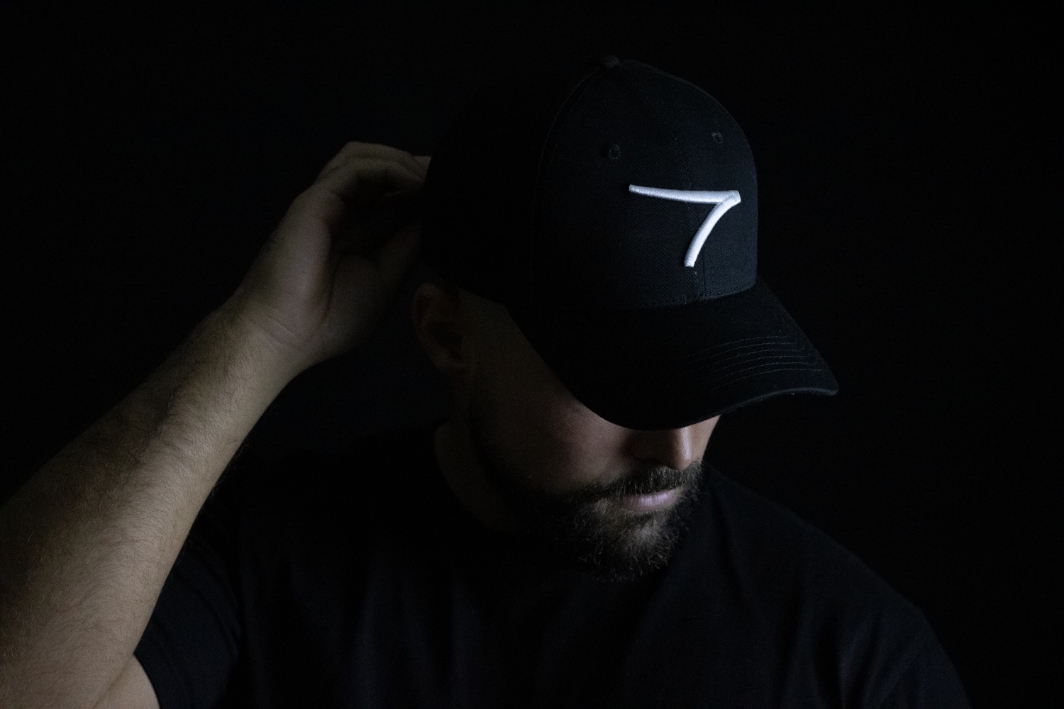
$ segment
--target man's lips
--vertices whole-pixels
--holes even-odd
[[[679,495],[681,488],[677,487],[657,493],[624,496],[619,498],[620,505],[634,512],[649,512],[664,509],[673,504]]]

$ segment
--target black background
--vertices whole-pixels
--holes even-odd
[[[1049,18],[963,7],[953,11],[770,10],[662,3],[533,6],[519,3],[430,4],[354,3],[330,10],[278,4],[256,9],[94,11],[3,6],[0,17],[4,125],[0,168],[3,234],[6,440],[0,499],[147,375],[202,317],[227,297],[288,205],[347,139],[384,143],[427,155],[449,119],[478,85],[504,71],[553,61],[576,52],[639,59],[698,83],[722,102],[744,127],[758,164],[761,202],[760,271],[834,369],[842,389],[834,398],[783,397],[725,417],[710,447],[709,459],[745,483],[788,506],[847,546],[924,611],[954,660],[976,706],[1048,706],[1062,668],[1057,543],[1060,494],[1056,371],[1050,368],[1060,264],[1061,154],[1058,63],[1050,59]],[[402,301],[369,349],[314,369],[287,389],[254,436],[264,455],[295,444],[328,449],[358,431],[433,418],[446,408],[446,392],[412,344]]]

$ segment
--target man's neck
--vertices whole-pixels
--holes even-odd
[[[460,503],[477,519],[486,526],[497,531],[514,532],[518,530],[517,520],[508,510],[502,498],[490,483],[474,447],[466,421],[456,412],[452,418],[437,428],[434,435],[434,448],[438,464],[448,485]]]

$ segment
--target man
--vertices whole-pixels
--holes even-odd
[[[953,669],[920,614],[844,551],[799,521],[702,464],[702,456],[721,413],[785,392],[835,393],[836,383],[822,360],[756,273],[756,182],[750,148],[735,121],[703,90],[644,64],[609,57],[499,82],[479,93],[441,140],[431,161],[380,145],[349,143],[295,201],[235,294],[207,318],[150,379],[37,473],[0,515],[0,706],[804,706],[967,706]],[[364,343],[420,249],[437,277],[419,288],[412,305],[415,330],[432,361],[455,385],[455,413],[438,427],[373,436],[326,460],[299,454],[273,467],[242,458],[222,475],[254,422],[288,381],[311,365]]]

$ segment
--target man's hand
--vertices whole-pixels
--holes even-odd
[[[268,335],[290,359],[297,372],[363,343],[391,302],[400,283],[416,257],[420,233],[417,211],[421,188],[430,157],[413,155],[388,146],[350,142],[327,164],[314,183],[296,198],[255,262],[251,270],[226,307]]]

